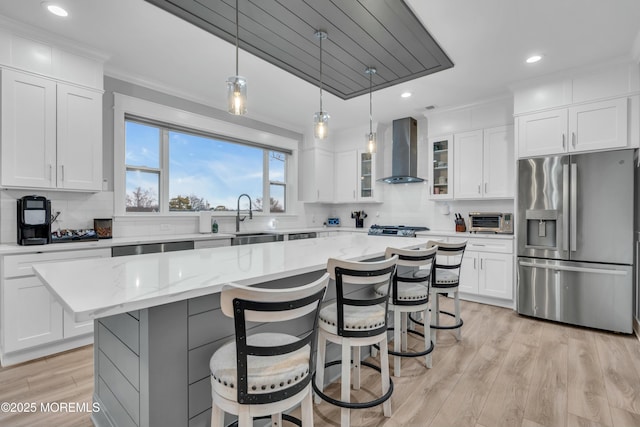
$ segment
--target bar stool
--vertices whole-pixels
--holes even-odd
[[[414,250],[391,248],[387,248],[385,257],[398,256],[397,268],[392,281],[392,288],[390,296],[389,308],[394,314],[394,324],[393,328],[394,336],[394,350],[389,352],[394,358],[394,376],[401,377],[401,357],[418,357],[425,356],[425,363],[427,368],[432,368],[432,360],[431,353],[435,347],[431,339],[430,326],[430,286],[435,266],[435,259],[438,246],[434,246],[427,249],[418,249]],[[424,338],[424,351],[409,352],[407,348],[407,332]],[[423,334],[414,329],[408,329],[409,321],[422,325],[424,329]],[[424,324],[410,317],[410,313],[418,313],[422,313]],[[383,284],[376,288],[376,294],[383,295],[385,291]]]
[[[304,286],[282,289],[269,289],[232,285],[224,286],[221,295],[221,309],[225,316],[234,318],[235,328],[235,340],[224,345],[215,352],[210,361],[212,392],[211,427],[224,427],[224,412],[237,415],[239,427],[251,426],[254,418],[271,418],[273,426],[280,426],[283,419],[305,426],[313,426],[313,414],[311,388],[312,358],[315,350],[319,309],[329,280],[329,274],[325,273],[321,278]],[[301,337],[279,332],[264,332],[262,325],[259,333],[247,334],[247,322],[277,323],[280,328],[283,322],[296,325],[298,330],[301,321],[309,321],[308,329]],[[301,404],[302,421],[281,413]]]
[[[313,387],[316,394],[316,402],[320,404],[320,398],[341,408],[341,427],[350,426],[350,409],[369,408],[383,403],[384,417],[390,417],[392,412],[390,398],[393,391],[393,384],[390,380],[387,344],[387,318],[389,289],[398,258],[397,255],[382,261],[368,262],[353,262],[334,259],[329,259],[327,269],[336,286],[336,300],[324,305],[320,311],[318,341],[317,365]],[[354,389],[360,389],[360,364],[374,369],[381,373],[382,397],[366,402],[352,403],[350,397],[352,360],[354,376],[353,385]],[[341,401],[324,394],[324,368],[341,364]],[[360,360],[360,347],[379,344],[381,350],[380,367]],[[341,359],[325,364],[327,341],[341,345]],[[374,288],[382,284],[388,289],[383,295],[375,295]],[[350,351],[354,347],[353,360]]]
[[[429,241],[427,247],[438,247],[436,258],[435,271],[435,275],[431,283],[432,305],[431,327],[432,341],[436,344],[436,329],[447,330],[451,330],[456,329],[456,340],[461,341],[461,328],[464,323],[460,316],[459,285],[461,264],[467,242],[455,243],[448,243]],[[454,313],[439,309],[439,295],[449,293],[454,292]],[[440,313],[455,318],[454,325],[440,325]]]

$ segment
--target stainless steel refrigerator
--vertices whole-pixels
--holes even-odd
[[[518,246],[517,311],[521,314],[573,324],[632,334],[633,288],[634,210],[634,149],[605,152],[543,157],[520,160],[518,164],[517,235]]]

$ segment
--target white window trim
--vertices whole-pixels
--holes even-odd
[[[126,156],[125,147],[125,118],[127,114],[176,125],[231,138],[241,139],[291,151],[292,153],[287,160],[286,176],[287,180],[285,200],[287,200],[287,212],[279,215],[294,215],[297,203],[297,180],[299,141],[279,135],[235,124],[145,100],[121,94],[114,92],[114,212],[116,216],[167,216],[186,215],[182,212],[165,214],[153,213],[138,213],[134,214],[126,212],[126,167],[125,160]],[[235,212],[224,214],[236,216]],[[269,186],[268,178],[264,185]]]

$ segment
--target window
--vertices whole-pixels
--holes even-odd
[[[238,196],[244,193],[250,196],[253,210],[269,213],[286,213],[286,174],[288,153],[276,149],[245,141],[235,141],[210,134],[187,130],[134,118],[126,118],[125,123],[125,170],[126,212],[158,212],[163,213],[205,210],[226,211],[236,211]],[[240,209],[244,210],[249,208],[247,199],[243,197]],[[269,200],[268,206],[263,200]]]

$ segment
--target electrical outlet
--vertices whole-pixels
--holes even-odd
[[[316,218],[314,214],[311,219],[311,222],[314,223],[316,222]]]

